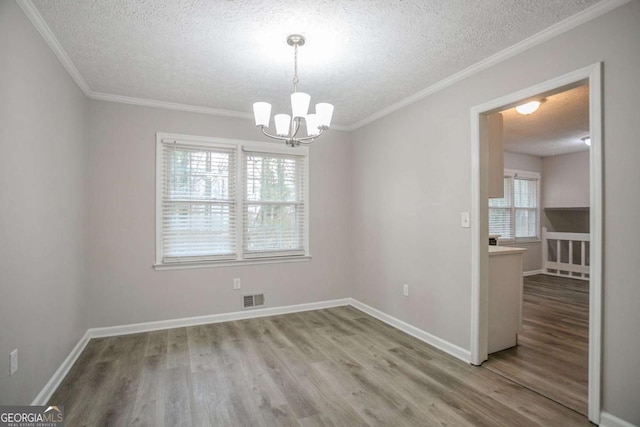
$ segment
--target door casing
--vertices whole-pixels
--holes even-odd
[[[603,215],[602,110],[602,62],[591,65],[471,108],[472,225],[472,249],[471,262],[472,266],[471,337],[470,350],[472,364],[479,365],[488,358],[487,349],[488,323],[488,206],[481,201],[487,200],[488,190],[488,143],[486,135],[486,116],[491,113],[520,104],[523,100],[559,92],[576,86],[589,84],[589,122],[591,142],[590,151],[590,262],[588,396],[588,419],[596,424],[600,423],[601,401],[602,316],[602,279]]]

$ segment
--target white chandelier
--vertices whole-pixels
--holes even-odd
[[[256,127],[259,127],[265,136],[275,139],[280,140],[293,147],[303,144],[309,144],[329,128],[334,108],[333,104],[325,103],[318,103],[315,107],[315,113],[308,114],[310,95],[302,92],[296,92],[299,81],[297,73],[298,47],[305,44],[305,37],[295,34],[287,37],[287,43],[294,48],[294,73],[293,82],[294,90],[291,97],[292,114],[276,114],[274,118],[276,135],[272,135],[265,130],[269,125],[272,105],[266,102],[257,102],[253,104],[253,108]],[[307,137],[298,137],[302,119],[306,122]]]

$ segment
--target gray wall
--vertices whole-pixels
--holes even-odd
[[[347,133],[331,130],[310,148],[310,235],[312,260],[308,262],[163,271],[153,271],[155,248],[155,132],[163,132],[257,140],[265,140],[250,121],[91,100],[89,111],[89,211],[90,225],[89,272],[90,281],[89,322],[91,327],[107,326],[229,312],[241,310],[241,293],[264,290],[267,307],[295,304],[350,297],[351,276],[349,242],[350,169],[351,153]],[[236,276],[242,280],[242,291],[234,291],[231,283]]]
[[[543,166],[543,159],[539,157],[524,154],[504,152],[504,165],[505,169],[509,169],[534,172],[542,174]],[[524,272],[530,272],[537,271],[542,269],[542,247],[541,242],[529,242],[525,243],[520,242],[512,244],[505,244],[502,246],[508,246],[519,247],[527,249],[523,259],[523,268]],[[544,176],[542,176],[542,182],[544,182]],[[544,216],[545,215],[541,215],[541,221]]]
[[[505,169],[509,169],[527,171],[536,172],[542,174],[543,172],[543,158],[526,154],[506,152],[504,154],[504,165]]]
[[[85,172],[85,98],[31,23],[14,1],[0,1],[0,132],[0,201],[0,384],[0,405],[30,403],[61,364],[86,330],[84,249],[86,233]],[[9,352],[15,348],[19,350],[19,371],[10,377]]]
[[[640,133],[637,104],[640,94],[637,75],[640,68],[640,2],[634,1],[628,4],[449,87],[358,130],[353,135],[354,297],[364,302],[464,348],[470,348],[470,276],[471,232],[460,227],[460,212],[471,209],[470,108],[480,104],[599,61],[604,61],[604,190],[605,194],[604,299],[603,409],[632,423],[640,424],[640,407],[636,404],[640,391],[640,340],[636,339],[640,316],[637,306],[640,302],[640,251],[634,250],[640,238],[640,229],[636,226],[640,197],[630,197],[629,186],[640,181],[640,169],[637,164],[640,153],[637,137]],[[410,298],[402,297],[402,283],[408,283],[412,289]]]
[[[546,208],[569,207],[589,207],[590,203],[589,178],[589,151],[581,151],[579,152],[547,157],[543,159],[542,204]]]
[[[313,261],[302,263],[156,272],[151,267],[154,257],[154,133],[159,131],[252,139],[257,135],[247,121],[91,101],[87,102],[14,2],[0,2],[0,57],[7,59],[0,68],[0,135],[5,156],[0,156],[1,195],[3,199],[0,257],[0,360],[7,360],[10,349],[19,348],[21,369],[16,376],[8,377],[8,362],[0,366],[0,403],[30,403],[88,326],[102,326],[233,311],[239,308],[239,295],[230,289],[233,276],[243,279],[243,291],[265,290],[270,307],[351,296],[460,346],[470,348],[470,230],[459,228],[459,212],[471,210],[469,111],[470,107],[598,61],[604,61],[605,195],[603,409],[630,422],[640,425],[640,411],[635,404],[640,391],[640,343],[634,336],[640,320],[639,301],[640,252],[633,249],[640,236],[635,220],[640,207],[640,198],[629,197],[628,184],[640,181],[637,107],[640,89],[635,76],[640,68],[640,2],[636,1],[449,87],[349,135],[333,131],[311,149],[311,232]],[[402,282],[411,285],[411,298],[401,297]],[[87,218],[90,231],[85,275],[85,245]],[[87,282],[89,294],[85,305],[84,289]],[[91,313],[86,323],[83,306]],[[88,123],[88,151],[84,143]],[[85,180],[90,193],[85,197]]]

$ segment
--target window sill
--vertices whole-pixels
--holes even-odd
[[[306,262],[311,260],[312,256],[309,255],[305,256],[292,256],[263,258],[256,258],[240,260],[228,260],[203,262],[185,263],[154,264],[153,268],[157,271],[185,269],[203,268],[222,267],[232,267],[252,265],[271,264],[301,262]]]
[[[524,244],[541,243],[542,241],[543,240],[533,238],[535,239],[515,240],[498,240],[498,246],[509,246],[513,245]]]

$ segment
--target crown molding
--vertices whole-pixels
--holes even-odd
[[[632,0],[604,0],[549,27],[521,41],[458,72],[398,102],[348,126],[347,130],[352,131],[388,115],[419,100],[423,99],[458,82],[482,71],[553,38],[602,15],[627,3]]]
[[[353,131],[454,84],[548,40],[602,15],[627,3],[632,0],[604,0],[551,26],[532,36],[474,64],[400,101],[349,125],[333,125],[332,129],[343,131]],[[15,0],[45,40],[64,67],[84,94],[90,99],[182,111],[253,120],[253,116],[249,113],[140,98],[96,92],[92,91],[32,2],[31,0]]]
[[[245,119],[253,119],[253,115],[249,113],[200,106],[147,99],[104,93],[90,91],[87,97],[92,99],[120,103],[158,108],[198,113],[214,115],[226,117]]]
[[[52,50],[55,55],[83,93],[87,96],[91,93],[91,89],[85,80],[71,60],[35,6],[30,0],[16,0],[17,3]]]
[[[254,119],[253,114],[244,112],[199,106],[140,98],[89,91],[91,92],[86,97],[96,100],[120,103],[173,110],[213,115],[218,116],[250,120]],[[332,125],[330,129],[335,130],[346,131],[348,127],[343,125]]]

